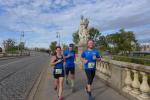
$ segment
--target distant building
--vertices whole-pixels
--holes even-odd
[[[150,43],[142,43],[141,46],[141,51],[150,51]]]

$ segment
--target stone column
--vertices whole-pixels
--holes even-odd
[[[139,77],[139,73],[135,70],[132,70],[132,71],[134,74],[134,78],[132,84],[133,89],[130,94],[134,96],[138,96],[140,93],[139,89],[140,87]]]
[[[150,96],[148,95],[150,92],[150,87],[148,83],[148,77],[147,73],[143,72],[141,72],[142,76],[142,83],[140,87],[140,89],[142,93],[143,94],[139,95],[139,100],[150,100]]]
[[[132,90],[131,85],[132,84],[131,73],[130,69],[126,68],[125,69],[126,73],[125,82],[125,87],[122,89],[126,92],[128,92]]]

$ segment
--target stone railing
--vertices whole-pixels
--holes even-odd
[[[113,60],[102,60],[101,62],[97,62],[97,76],[101,79],[108,85],[113,88],[121,94],[125,96],[130,100],[150,100],[150,76],[150,66],[145,66],[137,64],[130,63],[117,61]]]
[[[30,54],[30,52],[24,52],[22,53],[0,53],[0,58],[5,57],[10,57],[23,56],[29,56]]]

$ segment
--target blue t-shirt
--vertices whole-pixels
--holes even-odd
[[[56,58],[55,62],[59,60],[61,60],[61,62],[56,64],[55,63],[54,69],[63,69],[63,65],[64,61],[63,56],[60,58],[56,57]]]
[[[71,50],[73,51],[67,50],[64,51],[64,56],[72,55],[71,56],[71,57],[65,59],[66,63],[66,66],[64,67],[69,68],[74,68],[75,66],[75,62],[74,64],[75,58],[75,51]]]
[[[100,56],[99,52],[95,49],[91,50],[86,50],[82,52],[81,57],[86,59],[87,60],[89,61],[85,64],[84,65],[84,69],[95,70],[96,70],[96,60],[93,59],[93,56],[97,56],[95,57],[100,58]]]

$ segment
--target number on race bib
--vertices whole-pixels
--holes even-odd
[[[55,74],[62,74],[62,69],[55,69]]]
[[[94,68],[95,64],[96,63],[90,62],[88,64],[88,68]]]

